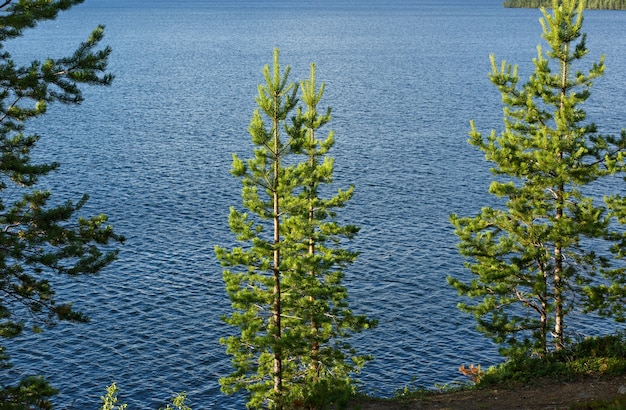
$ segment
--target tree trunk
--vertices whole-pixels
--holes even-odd
[[[562,349],[564,345],[563,338],[563,305],[562,290],[563,286],[562,279],[563,262],[562,249],[558,243],[555,247],[555,258],[554,281],[554,292],[555,314],[555,318],[554,335],[555,339],[554,344],[557,351]]]
[[[313,341],[311,349],[312,368],[313,374],[313,381],[316,382],[319,377],[319,344],[317,340],[318,325],[316,322],[314,314],[311,314],[311,329],[315,338]],[[309,211],[308,220],[311,227],[313,226],[314,214],[314,207],[313,200],[315,196],[314,193],[314,184],[310,184]],[[308,250],[311,257],[315,254],[315,241],[311,234],[309,241],[309,248]],[[312,149],[309,165],[314,168],[315,162],[315,156],[314,149]],[[313,130],[311,130],[310,141],[313,145],[315,141],[315,134]],[[313,269],[309,272],[311,276],[315,277],[315,272]],[[313,305],[314,297],[310,295],[310,300]]]
[[[560,243],[556,241],[554,253],[555,260],[554,279],[555,326],[554,331],[555,343],[554,344],[557,351],[564,347],[563,326],[564,313],[563,310],[563,297],[562,293],[563,289],[563,260],[562,247]],[[565,60],[561,60],[561,93],[560,114],[563,114],[567,88],[568,62]],[[565,188],[563,182],[559,182],[556,201],[557,199],[556,221],[560,220],[563,216],[563,211],[564,201],[563,194]],[[564,43],[564,55],[569,55],[569,43]],[[559,151],[558,156],[559,163],[563,158],[563,153]],[[563,135],[562,138],[567,139],[569,135]]]
[[[280,167],[279,158],[279,136],[277,107],[278,101],[278,96],[274,96],[275,99],[274,104],[275,109],[274,120],[274,144],[273,185],[274,236],[274,248],[273,272],[274,278],[273,299],[273,318],[275,343],[274,350],[274,391],[276,396],[277,410],[282,409],[282,354],[280,346],[280,340],[282,335],[281,322],[281,286],[280,263],[280,205],[278,189],[279,187],[279,171]]]
[[[546,355],[548,351],[547,347],[548,333],[548,298],[547,291],[548,287],[549,276],[544,267],[541,268],[543,275],[544,289],[541,295],[542,299],[541,300],[541,342],[542,356]]]

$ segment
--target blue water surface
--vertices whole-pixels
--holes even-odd
[[[39,335],[25,335],[7,345],[16,367],[2,376],[12,382],[27,374],[45,374],[61,392],[55,401],[60,409],[96,409],[106,386],[115,380],[131,409],[156,409],[174,392],[186,390],[195,409],[241,409],[245,399],[221,395],[217,379],[231,372],[230,361],[218,339],[238,331],[223,324],[220,317],[231,312],[213,247],[235,243],[226,223],[230,205],[240,206],[240,182],[229,175],[232,152],[249,158],[252,148],[247,131],[263,66],[271,62],[273,47],[280,47],[282,64],[291,66],[294,82],[306,78],[311,61],[317,64],[318,79],[328,85],[322,105],[333,106],[332,128],[337,141],[334,151],[337,188],[355,184],[355,197],[339,217],[362,227],[352,246],[362,254],[346,274],[352,309],[378,319],[379,327],[352,339],[359,352],[376,356],[360,376],[364,390],[385,396],[411,383],[425,387],[464,380],[457,370],[461,364],[491,365],[500,362],[496,347],[474,330],[474,320],[456,309],[458,298],[446,282],[447,275],[467,277],[448,218],[450,213],[472,214],[495,200],[486,195],[491,176],[481,153],[466,143],[471,118],[480,130],[500,129],[502,118],[500,95],[488,81],[489,53],[519,65],[522,80],[530,75],[541,33],[539,10],[503,9],[500,0],[293,1],[89,0],[5,46],[21,61],[67,54],[100,23],[106,26],[105,43],[113,48],[110,69],[117,77],[111,88],[87,88],[81,107],[53,106],[43,120],[31,124],[43,137],[34,158],[61,162],[61,170],[41,181],[59,202],[91,194],[84,214],[106,213],[117,231],[128,238],[117,261],[99,275],[56,282],[59,300],[69,300],[92,318],[87,325],[62,324]],[[626,12],[588,11],[585,22],[591,63],[606,53],[607,73],[597,84],[585,108],[603,133],[617,133],[626,123]],[[579,325],[589,335],[611,326],[600,320]]]

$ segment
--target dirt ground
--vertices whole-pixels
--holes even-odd
[[[520,385],[505,389],[486,388],[481,390],[438,394],[419,400],[407,402],[375,401],[359,403],[362,410],[406,410],[429,409],[470,410],[511,410],[516,409],[535,410],[569,409],[573,404],[598,400],[611,400],[621,395],[626,396],[626,375],[607,378],[595,378],[572,382],[562,382],[551,380],[543,380],[535,382],[531,385]]]

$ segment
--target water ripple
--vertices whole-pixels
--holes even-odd
[[[500,98],[488,82],[488,53],[516,61],[531,61],[539,38],[536,10],[503,11],[499,2],[463,1],[444,6],[437,2],[402,2],[388,9],[374,3],[336,2],[329,8],[308,2],[297,8],[248,6],[234,9],[229,2],[166,2],[151,2],[151,6],[95,0],[61,16],[57,24],[43,25],[15,51],[27,58],[48,43],[52,53],[102,22],[107,25],[107,40],[114,50],[110,64],[117,77],[110,90],[86,90],[86,102],[77,108],[52,107],[40,127],[44,138],[35,159],[60,161],[61,171],[42,181],[59,201],[91,193],[85,214],[106,212],[117,231],[128,237],[117,262],[97,276],[55,282],[60,300],[71,300],[93,320],[85,325],[62,324],[37,336],[25,335],[6,344],[17,366],[0,377],[12,381],[27,373],[44,374],[62,391],[57,400],[61,408],[95,408],[106,385],[116,381],[131,408],[158,408],[171,393],[187,390],[195,408],[242,409],[243,399],[222,396],[217,380],[232,370],[219,338],[235,332],[219,319],[230,310],[213,246],[234,243],[227,225],[228,206],[240,204],[240,183],[229,175],[232,151],[248,157],[251,151],[247,130],[262,66],[270,61],[272,47],[281,46],[283,62],[292,66],[294,78],[306,76],[310,61],[317,61],[319,81],[327,81],[326,104],[333,106],[337,187],[356,185],[355,196],[339,217],[362,228],[350,247],[361,252],[357,262],[345,272],[353,310],[380,319],[378,328],[355,336],[352,341],[359,351],[376,356],[362,373],[363,389],[385,395],[412,382],[427,387],[460,379],[457,367],[464,363],[496,364],[496,348],[474,331],[473,319],[456,311],[457,295],[446,283],[446,277],[466,275],[447,216],[451,213],[471,214],[492,200],[486,195],[490,174],[481,154],[466,143],[469,119],[474,118],[481,130],[501,126]],[[601,22],[592,16],[586,20],[596,46],[609,48],[614,80],[625,74],[626,52],[610,39],[624,37],[624,16]],[[599,87],[605,106],[616,107],[610,118],[626,118],[626,104],[610,102],[618,93]]]

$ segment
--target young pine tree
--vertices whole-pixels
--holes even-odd
[[[234,373],[220,380],[224,392],[230,394],[243,389],[251,395],[247,406],[254,408],[266,407],[279,409],[283,407],[286,373],[286,355],[295,348],[289,345],[297,341],[289,329],[298,327],[298,323],[292,324],[295,319],[285,317],[282,283],[285,269],[281,253],[287,245],[282,232],[282,221],[284,217],[283,202],[296,188],[295,167],[286,165],[286,158],[298,151],[302,143],[302,133],[295,127],[288,126],[287,118],[297,105],[297,85],[288,81],[289,67],[281,74],[279,62],[279,51],[275,49],[273,67],[265,66],[263,73],[267,84],[259,86],[257,101],[259,108],[254,112],[249,129],[255,149],[254,157],[245,162],[233,156],[232,174],[242,179],[243,187],[242,191],[243,205],[250,213],[242,213],[231,207],[229,225],[239,241],[250,244],[247,248],[239,247],[229,250],[216,246],[216,256],[226,268],[223,273],[226,289],[236,312],[224,320],[229,324],[241,328],[241,335],[229,337],[221,341],[233,357]]]
[[[292,401],[302,402],[308,408],[317,408],[333,401],[337,404],[343,395],[351,391],[350,374],[358,372],[370,357],[356,355],[355,351],[345,340],[349,335],[375,326],[376,322],[361,315],[353,315],[347,303],[347,290],[342,284],[344,268],[355,261],[357,253],[341,247],[343,241],[352,240],[359,230],[355,225],[343,225],[336,220],[336,211],[344,207],[353,195],[354,187],[338,191],[333,195],[329,195],[329,188],[333,181],[334,160],[327,154],[334,144],[333,131],[329,132],[325,139],[318,138],[318,131],[331,120],[330,107],[321,115],[317,107],[323,95],[325,85],[317,89],[315,65],[311,64],[310,79],[301,82],[301,100],[306,110],[298,110],[297,123],[305,133],[301,154],[305,157],[298,165],[299,191],[286,201],[285,231],[290,243],[290,273],[285,283],[295,308],[293,314],[301,319],[302,325],[309,332],[303,332],[302,336],[308,350],[298,353],[296,373],[301,385],[291,391]]]
[[[68,202],[56,206],[51,204],[51,192],[36,189],[39,178],[50,174],[60,166],[56,163],[33,164],[30,155],[41,136],[28,133],[27,122],[45,114],[48,105],[54,103],[77,104],[82,101],[81,85],[109,85],[113,77],[106,73],[107,62],[111,49],[98,47],[103,35],[103,27],[98,27],[70,57],[31,62],[28,66],[19,66],[3,48],[5,43],[23,35],[26,30],[34,27],[41,21],[54,19],[59,12],[82,2],[82,0],[45,1],[27,0],[14,1],[7,0],[0,3],[0,112],[0,295],[0,338],[16,337],[28,327],[36,331],[59,320],[85,321],[86,317],[73,309],[70,303],[58,304],[55,300],[55,293],[48,279],[53,276],[72,276],[95,273],[115,259],[116,251],[104,251],[104,247],[112,242],[123,240],[106,223],[106,217],[101,215],[90,218],[77,218],[76,214],[87,201],[86,195],[77,202]],[[47,405],[47,397],[54,393],[42,378],[25,378],[18,386],[3,386],[0,392],[0,403],[21,408],[38,405]],[[4,349],[0,348],[1,360],[6,360]]]
[[[494,131],[485,139],[472,125],[470,143],[478,147],[494,165],[492,171],[498,178],[490,185],[490,193],[507,201],[504,209],[485,208],[475,217],[450,216],[458,237],[461,254],[469,258],[468,266],[474,277],[468,284],[454,277],[448,281],[461,295],[480,300],[476,303],[459,303],[460,309],[474,314],[480,331],[507,347],[501,350],[504,355],[531,354],[544,355],[551,349],[560,350],[568,342],[565,318],[576,307],[591,308],[587,295],[600,271],[610,278],[609,260],[594,251],[606,254],[611,244],[603,240],[609,233],[610,214],[588,194],[588,186],[604,177],[622,171],[626,137],[616,138],[599,135],[594,124],[586,122],[586,114],[580,106],[588,99],[593,80],[601,76],[605,67],[602,58],[585,73],[573,70],[588,52],[582,30],[584,4],[578,0],[554,0],[552,14],[542,9],[543,37],[550,47],[546,54],[539,46],[534,71],[527,83],[518,86],[517,68],[504,63],[498,68],[492,55],[490,80],[500,91],[505,105],[504,130],[498,137]]]
[[[229,223],[231,229],[246,246],[228,250],[216,246],[216,255],[225,268],[223,274],[228,294],[235,312],[224,320],[229,324],[241,328],[241,334],[223,339],[235,367],[231,375],[220,380],[223,392],[230,394],[244,389],[249,395],[248,407],[277,409],[308,408],[322,408],[331,403],[338,406],[352,387],[348,375],[359,370],[367,358],[354,355],[354,351],[343,339],[350,334],[371,326],[375,323],[348,310],[346,289],[341,285],[343,268],[354,261],[356,253],[338,247],[343,239],[351,239],[359,229],[351,225],[342,226],[335,219],[335,210],[344,206],[352,195],[353,187],[324,200],[319,188],[332,182],[333,160],[325,156],[333,144],[332,132],[323,142],[316,137],[316,131],[330,120],[330,109],[323,115],[318,114],[317,105],[324,89],[316,90],[315,72],[312,67],[311,79],[302,83],[302,99],[308,110],[298,109],[288,123],[288,116],[296,107],[297,85],[288,82],[289,67],[281,74],[277,49],[274,54],[273,72],[267,65],[264,69],[265,85],[260,86],[257,101],[259,108],[255,111],[249,130],[255,145],[254,157],[245,162],[234,156],[232,173],[243,180],[243,204],[249,213],[242,213],[231,207]]]

